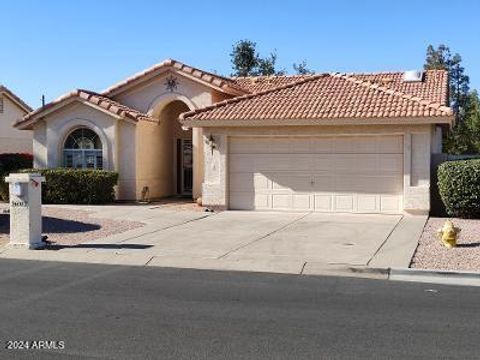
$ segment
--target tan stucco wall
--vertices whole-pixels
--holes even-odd
[[[122,120],[118,121],[116,141],[117,152],[116,169],[119,174],[119,183],[117,196],[119,200],[134,200],[139,198],[136,193],[137,185],[136,165],[137,157],[136,150],[137,128],[138,124],[134,124]]]
[[[232,96],[220,93],[198,82],[168,71],[163,74],[141,85],[133,87],[114,97],[117,101],[158,118],[163,108],[173,101],[183,101],[190,110],[209,105],[215,102],[223,100]],[[144,170],[142,165],[140,165],[136,192],[139,199],[143,186],[149,186],[151,197],[169,196],[161,194],[171,194],[165,179],[168,165],[161,165],[158,161],[154,164],[155,160],[151,159],[149,153],[143,144],[139,144],[137,149],[139,158],[146,164],[153,166],[150,170]],[[196,128],[192,131],[193,153],[193,188],[192,195],[195,199],[201,196],[204,174],[202,129]],[[138,135],[136,139],[148,137],[148,129],[160,132],[156,135],[163,136],[161,131],[149,125],[141,126],[142,136]],[[168,90],[165,85],[166,79],[171,76],[177,78],[177,88],[173,91]],[[170,144],[165,144],[168,148],[166,154],[170,154]],[[149,141],[152,146],[155,138],[151,137]],[[176,180],[173,178],[168,184]],[[147,181],[152,186],[146,185]],[[159,175],[154,175],[155,171]]]
[[[40,120],[35,124],[33,132],[33,146],[34,162],[33,164],[35,168],[48,168],[47,149],[48,145],[47,140],[47,124],[45,120]]]
[[[430,208],[430,155],[433,149],[431,142],[434,127],[430,125],[391,125],[389,126],[349,126],[285,127],[239,128],[204,128],[204,142],[211,135],[215,138],[216,147],[212,150],[209,146],[204,146],[205,177],[203,185],[203,203],[208,206],[214,206],[223,208],[228,207],[228,136],[257,135],[273,136],[278,135],[302,136],[343,135],[395,134],[402,135],[404,139],[404,200],[403,207],[405,211],[427,213]]]
[[[181,126],[177,119],[180,112],[189,111],[185,104],[179,101],[176,101],[169,104],[164,108],[159,116],[160,120],[160,124],[141,122],[137,125],[136,144],[136,154],[137,198],[141,197],[142,190],[146,185],[149,189],[149,198],[158,198],[175,195],[177,193],[176,184],[176,139],[192,139],[192,130],[187,131],[181,130]]]
[[[95,131],[102,140],[104,169],[115,170],[119,172],[119,183],[117,196],[121,199],[134,199],[136,187],[135,178],[135,125],[125,121],[119,120],[100,110],[79,102],[74,102],[48,115],[42,120],[35,124],[33,133],[34,167],[39,168],[53,168],[63,166],[63,143],[70,132],[79,127],[87,127]]]
[[[201,197],[201,188],[203,180],[203,145],[202,130],[197,128],[184,131],[178,121],[179,113],[211,104],[216,92],[207,86],[182,76],[168,72],[145,84],[131,88],[114,98],[118,101],[138,110],[160,119],[160,125],[141,121],[135,124],[114,117],[98,109],[77,101],[47,115],[34,126],[33,142],[34,162],[35,166],[41,168],[62,166],[63,157],[62,146],[66,135],[77,126],[87,126],[99,133],[104,142],[104,168],[117,170],[119,174],[118,198],[122,200],[140,199],[143,187],[148,185],[150,198],[169,196],[176,193],[175,147],[177,138],[192,138],[193,148],[193,198]],[[165,84],[167,76],[175,76],[178,81],[178,86],[173,92],[166,89]]]
[[[33,153],[33,135],[32,131],[15,129],[12,125],[15,121],[22,118],[27,113],[16,104],[7,96],[0,94],[3,99],[3,112],[0,112],[0,153]]]

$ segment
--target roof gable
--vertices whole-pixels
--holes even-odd
[[[228,78],[224,77],[202,70],[186,65],[178,61],[172,59],[168,59],[126,79],[108,88],[102,92],[103,96],[112,97],[124,92],[133,87],[162,75],[166,71],[172,71],[200,83],[213,88],[221,92],[235,96],[247,93],[247,91]]]
[[[32,112],[32,108],[27,104],[20,98],[10,90],[6,87],[2,85],[0,85],[0,94],[3,94],[8,98],[16,105],[26,113]]]
[[[41,118],[56,110],[61,108],[74,101],[79,101],[95,107],[100,110],[108,113],[113,116],[136,122],[143,121],[157,122],[158,120],[153,118],[148,115],[126,106],[94,92],[82,89],[78,89],[71,92],[24,116],[24,118],[16,122],[14,126],[20,129],[29,129]]]

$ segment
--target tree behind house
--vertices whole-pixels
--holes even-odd
[[[277,56],[276,51],[271,52],[269,56],[265,57],[261,57],[256,50],[256,43],[249,40],[240,40],[233,45],[232,51],[230,54],[233,72],[231,76],[261,76],[284,75],[286,71],[276,69]]]
[[[447,135],[444,142],[444,151],[453,154],[468,154],[480,152],[479,128],[480,124],[478,120],[480,113],[479,99],[476,91],[470,92],[469,79],[462,64],[462,57],[457,53],[453,55],[448,46],[441,44],[436,49],[430,44],[427,49],[426,60],[424,66],[424,70],[439,69],[443,69],[448,71],[449,75],[449,101],[450,105],[455,112],[456,122],[455,126]]]
[[[309,69],[307,64],[306,60],[304,60],[298,64],[294,63],[293,66],[294,71],[295,69],[296,74],[301,75],[311,75],[315,73],[313,70]]]

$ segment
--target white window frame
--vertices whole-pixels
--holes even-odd
[[[87,127],[81,127],[73,130],[69,132],[65,139],[63,146],[63,167],[67,168],[82,169],[104,169],[103,155],[103,143],[100,137],[97,132]],[[69,138],[76,131],[83,128],[89,130],[95,133],[99,140],[102,145],[102,148],[98,149],[73,149],[65,148],[65,144]],[[93,167],[89,166],[88,157],[93,155]],[[72,156],[72,161],[71,165],[68,164],[68,156]],[[80,161],[76,163],[76,155],[80,155]]]

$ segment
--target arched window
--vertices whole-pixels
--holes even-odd
[[[70,168],[97,169],[102,169],[103,163],[102,143],[98,135],[90,129],[86,128],[79,128],[70,133],[64,144],[64,166]]]

